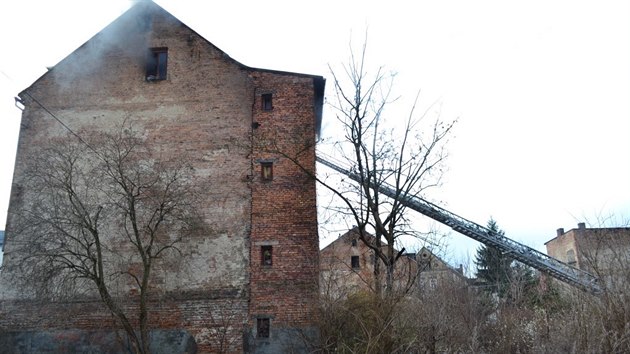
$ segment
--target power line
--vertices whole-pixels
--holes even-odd
[[[47,113],[52,117],[68,131],[78,139],[84,144],[93,152],[98,156],[102,158],[100,154],[88,143],[79,135],[75,132],[67,125],[47,108],[40,102],[29,93],[26,91],[24,91],[24,95],[25,94],[38,105]]]

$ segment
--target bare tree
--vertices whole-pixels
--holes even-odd
[[[258,134],[253,141],[257,150],[279,155],[293,162],[304,172],[332,193],[339,200],[329,206],[330,210],[357,226],[359,237],[374,253],[374,275],[377,291],[380,295],[384,289],[387,296],[392,295],[396,264],[405,252],[405,248],[396,246],[399,236],[408,235],[422,238],[423,234],[413,229],[404,200],[412,196],[422,196],[429,189],[440,185],[447,153],[446,146],[455,121],[445,122],[432,104],[422,115],[416,112],[419,94],[415,98],[408,113],[386,117],[385,111],[395,99],[390,98],[394,75],[387,74],[382,67],[372,74],[368,72],[366,54],[367,45],[365,43],[357,57],[352,49],[349,62],[338,71],[331,69],[334,86],[333,100],[328,100],[341,127],[338,134],[332,138],[333,157],[323,153],[323,144],[320,140],[318,156],[343,168],[358,177],[359,183],[345,179],[330,179],[322,175],[317,175],[308,167],[309,155],[313,148],[313,142],[301,141],[290,145],[285,141],[278,141],[272,133]],[[395,197],[385,197],[379,192],[386,188],[393,189]],[[297,131],[291,135],[283,132],[282,136],[302,136],[303,132]],[[382,283],[381,263],[385,269],[385,287]],[[307,126],[302,129],[313,129]]]
[[[359,237],[375,254],[374,272],[377,289],[381,290],[381,262],[385,268],[385,293],[390,295],[393,288],[396,263],[404,253],[404,247],[397,251],[396,242],[401,235],[421,235],[413,230],[407,208],[402,201],[411,196],[422,196],[425,191],[440,184],[447,153],[445,147],[454,122],[443,122],[438,114],[433,115],[430,107],[421,115],[416,114],[417,96],[408,114],[403,118],[396,116],[386,117],[386,107],[395,100],[390,98],[394,76],[387,74],[382,67],[373,74],[368,73],[366,57],[366,44],[357,57],[351,49],[350,60],[339,73],[332,70],[335,94],[332,105],[337,113],[337,118],[343,129],[343,138],[334,145],[341,164],[359,178],[360,183],[351,182],[334,185],[320,179],[324,186],[342,200],[342,207],[336,211],[349,216],[358,227]],[[386,197],[378,193],[385,188],[392,188],[395,198]],[[367,232],[372,232],[375,238],[369,237]]]
[[[178,246],[183,236],[200,231],[203,225],[196,213],[195,194],[192,188],[190,168],[182,162],[164,161],[126,126],[112,134],[95,134],[81,133],[87,138],[80,142],[73,137],[58,138],[49,142],[31,160],[25,171],[24,189],[27,195],[16,217],[15,240],[24,246],[19,249],[23,278],[39,297],[97,295],[126,332],[132,350],[137,353],[149,353],[148,320],[150,295],[155,290],[151,283],[156,263],[168,260],[166,256],[182,256]]]
[[[595,351],[606,352],[628,352],[630,348],[630,270],[630,236],[629,221],[612,216],[597,216],[595,220],[588,223],[596,226],[589,230],[588,237],[581,238],[577,256],[581,267],[586,269],[598,277],[603,291],[597,297],[581,294],[573,294],[572,300],[584,308],[588,315],[579,322],[587,332],[584,336],[591,341],[579,343],[582,347],[587,347],[591,352],[593,347],[597,346]]]

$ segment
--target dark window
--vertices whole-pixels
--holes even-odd
[[[167,62],[168,52],[167,48],[152,48],[149,54],[147,59],[146,72],[146,80],[148,81],[165,80],[167,77]]]
[[[272,100],[272,94],[270,93],[266,94],[263,94],[261,95],[262,99],[262,110],[267,111],[271,110],[273,109]]]
[[[273,247],[271,246],[261,246],[261,264],[265,266],[271,266],[272,264],[272,257]]]
[[[353,239],[351,242],[352,247],[356,247],[357,245],[357,239]]]
[[[257,338],[269,338],[270,334],[270,319],[268,318],[258,318],[257,321]]]
[[[360,268],[360,260],[359,256],[351,256],[351,266],[353,269],[357,269]]]
[[[262,162],[261,165],[261,175],[262,179],[268,181],[273,179],[273,163],[271,162]]]

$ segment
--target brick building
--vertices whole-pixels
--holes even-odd
[[[612,285],[617,281],[625,283],[630,279],[630,275],[627,271],[630,260],[630,228],[619,227],[611,228],[587,228],[585,223],[579,223],[577,228],[566,231],[562,228],[558,229],[555,237],[545,243],[548,255],[568,264],[593,274],[603,280],[605,285]]]
[[[374,291],[374,252],[360,240],[356,227],[342,235],[320,251],[320,288],[323,294],[333,298],[342,297],[358,291]],[[461,269],[454,269],[424,246],[418,253],[406,253],[397,261],[394,279],[394,292],[428,290],[435,289],[438,285],[448,282],[456,282],[463,285],[467,285],[467,280]],[[381,276],[385,274],[384,266],[381,267]]]
[[[114,130],[124,121],[131,122],[147,144],[162,154],[151,158],[186,156],[192,161],[195,181],[208,187],[202,196],[204,221],[209,225],[208,234],[184,238],[181,248],[191,268],[184,272],[162,266],[155,271],[162,278],[150,307],[150,326],[155,329],[177,331],[194,339],[199,352],[215,352],[219,350],[215,334],[223,329],[229,338],[223,345],[226,352],[276,353],[293,350],[303,351],[306,343],[316,337],[314,326],[318,294],[318,245],[315,180],[288,159],[262,148],[270,140],[281,151],[300,153],[294,156],[307,171],[315,172],[314,142],[320,128],[325,80],[320,76],[252,68],[237,62],[156,4],[151,2],[140,2],[60,62],[19,95],[24,105],[6,232],[5,250],[0,290],[0,344],[37,351],[54,349],[78,333],[72,340],[90,346],[95,332],[111,330],[116,325],[98,298],[78,296],[70,301],[46,303],[14,286],[11,280],[20,276],[18,244],[28,242],[11,228],[20,222],[12,211],[25,207],[36,191],[22,189],[30,154],[48,143],[50,138],[73,137],[69,132]],[[128,289],[129,307],[134,307],[134,294]]]
[[[415,256],[421,270],[418,280],[419,289],[434,290],[441,287],[456,285],[460,287],[468,287],[469,283],[469,279],[464,274],[462,264],[458,268],[454,268],[427,248],[423,247]]]

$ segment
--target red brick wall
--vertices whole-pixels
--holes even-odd
[[[181,297],[173,299],[154,301],[149,305],[151,322],[151,328],[168,329],[185,329],[195,338],[199,353],[219,352],[219,345],[224,344],[223,352],[242,353],[242,327],[247,311],[247,299],[237,296],[223,296],[219,298],[210,297],[206,295],[192,297]],[[55,302],[46,303],[36,302],[2,301],[0,305],[0,316],[2,316],[2,330],[23,331],[53,329],[65,329],[104,330],[117,326],[112,316],[100,301],[88,301],[59,303]],[[128,302],[126,308],[130,313],[134,312],[136,304]]]
[[[277,73],[257,72],[252,74],[256,89],[253,119],[259,125],[254,131],[252,198],[252,223],[250,260],[251,274],[251,285],[250,326],[255,327],[255,316],[272,316],[272,328],[313,325],[316,313],[318,286],[318,243],[315,181],[310,174],[315,172],[315,156],[314,152],[315,136],[314,83],[312,77],[299,77]],[[261,266],[261,245],[271,245],[273,249],[273,266]],[[273,161],[273,179],[269,181],[262,180],[260,161]],[[273,109],[267,112],[262,109],[261,94],[272,94]],[[301,166],[309,172],[303,171]],[[295,159],[297,164],[290,160]]]

